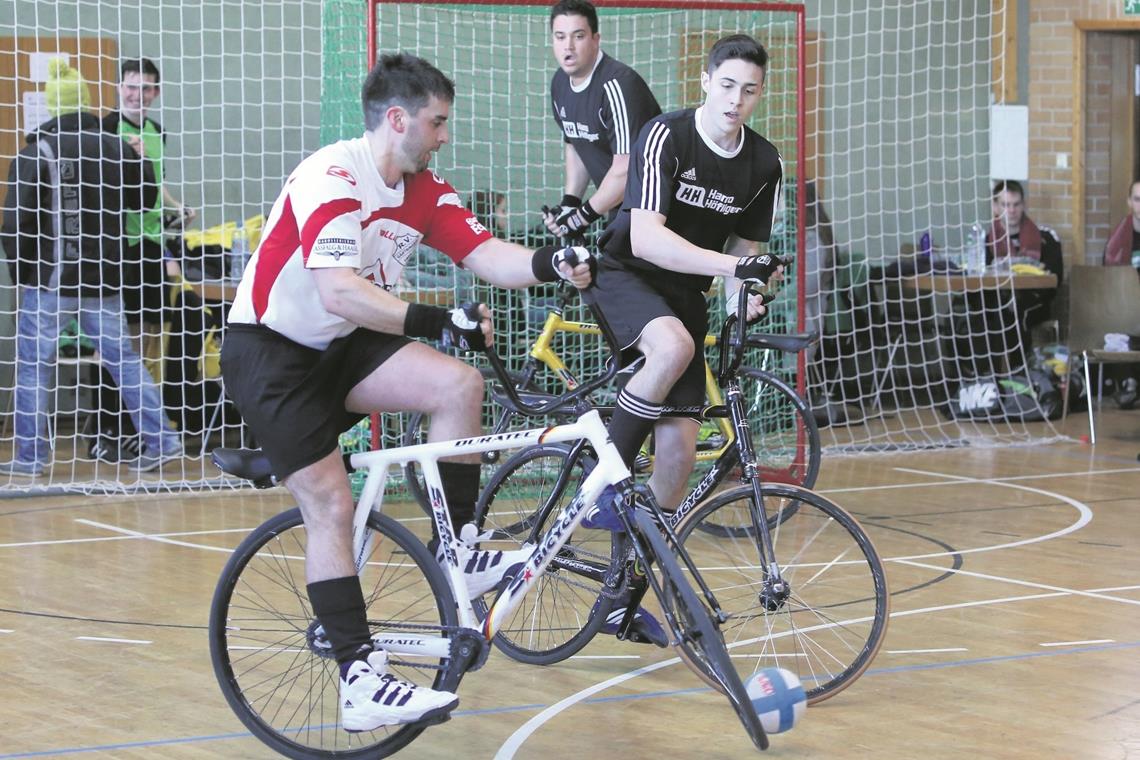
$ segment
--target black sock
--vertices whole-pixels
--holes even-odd
[[[481,465],[474,463],[448,462],[442,461],[438,463],[444,493],[448,506],[453,528],[457,533],[465,524],[474,522],[476,502],[479,495]],[[435,533],[435,527],[433,522],[433,537]]]
[[[610,436],[622,457],[627,467],[632,468],[635,459],[642,445],[661,415],[662,404],[648,401],[633,394],[624,388],[619,394],[616,406],[608,428]]]
[[[366,608],[359,579],[356,575],[309,583],[307,589],[314,613],[324,629],[338,663],[343,664],[359,658],[363,646],[365,655],[371,650],[371,639],[367,621]]]

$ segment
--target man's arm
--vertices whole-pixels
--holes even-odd
[[[601,216],[605,216],[613,209],[619,206],[623,200],[627,178],[629,162],[629,153],[614,155],[611,166],[594,194],[588,199],[591,207]]]
[[[357,275],[354,269],[346,267],[329,267],[310,270],[314,278],[322,304],[327,311],[359,326],[389,334],[403,334],[408,304],[382,288]]]
[[[681,273],[714,276],[733,276],[738,257],[702,248],[693,244],[665,226],[667,218],[662,214],[644,209],[633,208],[631,212],[631,227],[630,238],[633,255],[664,269]]]
[[[565,157],[566,173],[564,184],[564,194],[581,198],[589,184],[589,175],[586,167],[571,143],[565,143]]]
[[[542,282],[535,274],[533,262],[536,252],[522,246],[495,238],[483,242],[462,260],[462,265],[490,284],[505,288],[522,288]],[[589,264],[581,263],[572,268],[563,262],[559,267],[564,277],[578,288],[583,288],[590,284],[591,277]],[[553,251],[544,251],[541,255],[552,255]]]

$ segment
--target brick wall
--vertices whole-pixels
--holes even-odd
[[[1084,261],[1091,264],[1099,261],[1107,223],[1107,118],[1098,114],[1098,99],[1108,100],[1102,89],[1090,89],[1101,84],[1093,78],[1095,67],[1090,67],[1086,85],[1086,99],[1093,107],[1086,123],[1087,147],[1085,229],[1074,230],[1073,193],[1078,184],[1073,155],[1073,126],[1079,104],[1073,102],[1074,78],[1080,75],[1080,68],[1075,68],[1073,59],[1077,38],[1076,21],[1134,20],[1138,17],[1124,17],[1122,0],[1032,0],[1029,7],[1029,193],[1029,213],[1040,223],[1054,227],[1062,237],[1067,264],[1079,263],[1074,258],[1081,242],[1084,248]],[[1100,60],[1105,47],[1101,34],[1089,33],[1086,37],[1086,52],[1098,66],[1107,65]],[[1057,153],[1068,154],[1068,168],[1057,169]]]
[[[1088,33],[1086,38],[1085,115],[1085,222],[1086,260],[1102,251],[1113,222],[1109,210],[1110,181],[1111,75],[1111,37],[1104,33]]]

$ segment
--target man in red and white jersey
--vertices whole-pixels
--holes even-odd
[[[430,441],[479,435],[483,380],[476,368],[413,339],[422,338],[479,349],[492,340],[491,314],[485,304],[448,309],[405,302],[389,291],[421,241],[493,285],[517,289],[561,277],[582,288],[590,283],[593,261],[585,249],[575,249],[580,262],[572,268],[552,246],[535,251],[494,238],[461,203],[454,188],[427,168],[432,154],[448,141],[448,117],[454,97],[454,83],[423,59],[402,54],[382,56],[365,81],[362,95],[366,130],[362,137],[329,145],[305,159],[289,177],[271,212],[262,241],[247,266],[232,308],[221,360],[227,391],[262,446],[275,472],[300,504],[307,532],[306,577],[311,604],[341,667],[341,727],[355,731],[443,717],[458,704],[457,696],[408,683],[386,673],[386,653],[372,647],[365,605],[352,554],[353,499],[338,445],[338,435],[370,412],[418,411],[431,415]],[[455,531],[473,519],[480,468],[476,457],[439,464]],[[461,561],[473,596],[494,588],[509,568],[530,553],[478,551],[466,546]]]

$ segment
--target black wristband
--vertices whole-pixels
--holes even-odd
[[[587,222],[592,222],[596,220],[601,216],[592,206],[587,199],[580,207],[580,211]]]
[[[541,282],[554,282],[561,278],[554,266],[553,261],[553,256],[557,252],[558,248],[552,245],[547,245],[541,247],[536,250],[532,258],[532,271],[535,277]]]
[[[410,303],[407,309],[404,325],[404,335],[415,338],[439,339],[450,317],[450,311],[441,307]]]
[[[568,193],[564,195],[559,204],[563,210],[580,206],[582,203],[581,199],[577,196]]]

